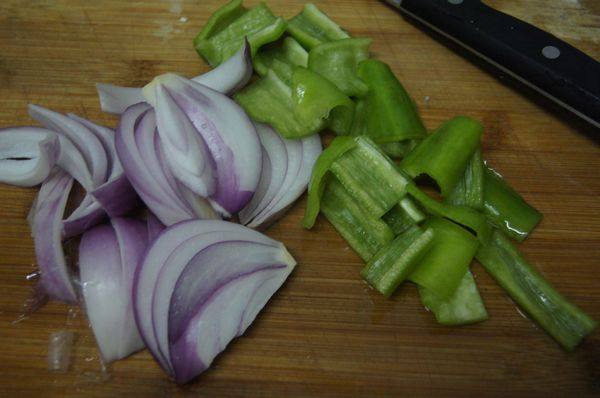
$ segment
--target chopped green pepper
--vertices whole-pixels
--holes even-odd
[[[422,191],[414,184],[408,185],[408,193],[429,213],[439,217],[443,217],[462,225],[475,232],[479,240],[483,243],[487,242],[491,234],[492,228],[487,222],[486,217],[481,213],[469,207],[463,206],[456,206],[445,203],[439,202]]]
[[[438,323],[451,326],[471,324],[483,321],[488,319],[488,315],[471,271],[467,271],[463,277],[458,287],[452,295],[446,299],[442,299],[429,289],[420,286],[418,287],[421,300],[424,306],[434,313]]]
[[[274,71],[269,70],[265,76],[236,94],[234,98],[254,120],[269,124],[277,130],[284,138],[299,138],[317,133],[327,125],[326,120],[331,110],[340,107],[353,107],[353,102],[331,83],[321,76],[302,67],[297,67],[292,76],[292,85],[291,89]]]
[[[243,44],[245,37],[248,41],[253,55],[263,45],[277,40],[286,31],[287,23],[281,18],[275,17],[267,6],[263,2],[248,10],[243,7],[241,0],[233,0],[215,12],[210,18],[207,24],[194,40],[194,45],[197,51],[211,66],[216,67],[236,53]]]
[[[297,67],[292,78],[293,97],[295,108],[295,113],[299,119],[308,124],[317,121],[322,121],[329,117],[331,111],[336,108],[340,107],[354,111],[354,103],[332,83],[318,74],[302,67]],[[287,137],[288,138],[300,138],[301,136]]]
[[[477,254],[477,259],[487,271],[507,292],[513,300],[531,316],[548,333],[567,350],[571,351],[588,335],[596,328],[597,322],[557,292],[548,281],[525,260],[520,253],[501,232],[495,230],[491,242],[487,245],[482,245]]]
[[[366,212],[376,218],[380,218],[406,195],[406,190],[410,180],[402,175],[397,169],[394,163],[381,152],[379,148],[366,137],[356,137],[357,146],[345,153],[331,164],[330,170],[344,186],[359,205],[363,207]]]
[[[484,212],[492,224],[493,224],[509,236],[519,241],[523,241],[533,229],[541,220],[542,214],[530,205],[515,191],[511,188],[501,176],[492,170],[486,167],[484,174]]]
[[[303,226],[308,229],[312,228],[320,210],[320,204],[326,184],[326,177],[334,161],[350,150],[356,147],[357,141],[350,137],[336,137],[327,148],[323,150],[314,165],[308,187],[308,195],[305,213],[303,220]]]
[[[394,239],[393,231],[382,220],[374,217],[364,211],[354,200],[339,181],[335,178],[329,178],[323,196],[321,204],[322,212],[340,234],[359,255],[363,260],[367,261],[383,246]]]
[[[447,197],[452,191],[457,183],[464,174],[466,168],[472,156],[479,147],[483,128],[480,123],[472,119],[458,116],[445,123],[432,134],[426,138],[411,152],[402,161],[401,166],[410,176],[414,178],[425,173],[437,182],[443,197]]]
[[[463,176],[458,181],[446,200],[449,204],[468,206],[477,210],[482,210],[484,201],[484,166],[480,149],[477,149],[473,155],[467,166]]]
[[[378,143],[396,142],[425,136],[426,130],[418,114],[414,103],[387,64],[380,61],[369,59],[361,62],[358,67],[358,75],[369,88],[362,104],[358,106],[352,131],[352,135],[366,135]]]
[[[379,145],[385,153],[389,156],[394,159],[401,159],[405,157],[409,153],[419,144],[420,140],[416,139],[411,139],[413,140],[408,140],[396,142],[383,143]],[[360,128],[360,125],[357,125],[357,128]]]
[[[308,52],[295,40],[291,37],[286,37],[280,42],[261,48],[254,57],[254,69],[260,76],[264,77],[268,73],[269,69],[273,70],[284,82],[290,86],[292,85],[292,77],[296,66],[308,67]]]
[[[425,219],[425,215],[421,212],[412,200],[405,196],[400,202],[391,208],[382,218],[388,224],[395,234],[399,234],[405,231],[411,227],[421,222]]]
[[[366,85],[357,75],[357,68],[359,63],[369,58],[369,47],[372,41],[371,39],[363,38],[348,38],[330,42],[322,43],[313,48],[309,53],[308,68],[313,71],[320,74],[332,82],[345,94],[349,96],[363,96],[367,93],[368,89]]]
[[[307,3],[301,12],[288,21],[287,31],[291,35],[306,48],[310,49],[322,43],[330,41],[338,40],[351,37],[325,14],[321,11],[312,3]]]
[[[477,251],[479,243],[475,237],[464,229],[456,224],[442,218],[435,217],[426,221],[423,227],[433,229],[434,237],[432,245],[410,276],[409,279],[442,299],[448,299],[455,292]]]
[[[393,241],[382,247],[368,262],[361,272],[362,277],[372,286],[386,297],[390,297],[395,290],[408,276],[430,248],[435,237],[434,231],[430,228],[423,230],[419,226],[414,226],[396,237]]]

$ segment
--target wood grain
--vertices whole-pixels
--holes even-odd
[[[600,339],[597,333],[573,354],[564,353],[549,337],[517,312],[512,302],[478,265],[473,268],[492,319],[482,324],[459,328],[440,327],[421,305],[413,286],[405,286],[389,301],[371,291],[359,278],[361,262],[323,218],[312,232],[302,230],[299,223],[304,207],[304,198],[267,234],[284,242],[300,263],[295,272],[245,335],[234,342],[209,371],[188,386],[177,387],[168,380],[147,352],[141,352],[101,373],[98,353],[82,312],[53,302],[31,315],[24,311],[33,284],[24,277],[35,269],[33,246],[25,220],[35,190],[0,186],[0,396],[90,397],[237,396],[469,396],[579,396],[600,394]],[[593,129],[506,78],[440,42],[377,1],[341,0],[316,2],[353,35],[373,37],[373,55],[390,64],[418,104],[429,129],[454,115],[465,114],[479,119],[485,124],[484,155],[546,217],[533,235],[521,248],[558,290],[600,320],[600,152],[598,146],[583,134]],[[3,0],[0,4],[0,124],[9,126],[31,124],[25,105],[35,103],[65,112],[69,111],[112,126],[117,119],[100,112],[93,82],[109,82],[125,85],[141,85],[159,73],[174,71],[191,76],[208,69],[192,49],[191,40],[220,1],[93,1]],[[490,5],[541,26],[600,60],[600,4],[595,0],[488,0]],[[49,373],[46,363],[48,334],[65,329],[77,332],[72,369],[66,374]],[[288,17],[300,10],[302,1],[268,1],[275,12]]]

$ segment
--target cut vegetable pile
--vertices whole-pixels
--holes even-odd
[[[353,38],[311,3],[289,21],[274,15],[264,3],[246,10],[240,0],[233,0],[215,12],[193,42],[197,51],[215,69],[191,80],[173,73],[158,76],[142,88],[97,84],[102,110],[121,115],[115,131],[71,114],[65,115],[31,104],[30,115],[44,127],[16,127],[0,130],[0,182],[25,187],[41,185],[30,219],[41,277],[40,288],[52,299],[70,303],[83,302],[104,361],[116,361],[146,346],[168,375],[178,383],[186,383],[205,370],[230,341],[243,333],[297,264],[282,244],[250,228],[265,228],[278,219],[309,187],[303,226],[310,230],[321,212],[366,263],[360,274],[375,289],[388,298],[407,280],[417,285],[422,302],[442,325],[465,325],[489,318],[469,265],[476,259],[523,309],[567,350],[573,350],[596,326],[596,322],[554,290],[522,256],[509,238],[522,242],[541,220],[541,214],[526,202],[483,159],[481,148],[483,125],[467,117],[455,117],[428,134],[409,95],[385,63],[369,58],[370,38]],[[63,241],[81,235],[77,276],[63,253]],[[66,216],[67,201],[75,182],[86,192],[74,210]],[[424,175],[434,183],[442,200],[435,199],[418,185]],[[338,135],[324,151],[318,133],[327,129]],[[241,224],[221,220],[237,216]],[[259,75],[250,84],[253,71]]]

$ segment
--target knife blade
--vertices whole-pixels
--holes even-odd
[[[579,50],[551,34],[523,21],[494,9],[484,4],[479,0],[383,0],[411,18],[447,37],[494,66],[554,101],[600,129],[600,63]]]

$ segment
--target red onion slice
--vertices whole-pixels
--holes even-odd
[[[116,218],[111,221],[111,225],[102,225],[89,230],[83,235],[80,245],[80,269],[82,290],[89,319],[104,360],[110,362],[123,358],[142,348],[143,344],[134,321],[131,291],[135,269],[147,245],[147,227],[139,220]]]
[[[282,185],[287,172],[288,164],[288,157],[286,145],[283,138],[274,130],[265,124],[259,123],[255,123],[256,129],[260,139],[263,153],[263,167],[261,173],[259,185],[256,192],[248,206],[241,210],[239,214],[240,222],[245,225],[252,221],[252,219],[259,215],[272,200],[279,191]]]
[[[138,203],[137,195],[126,176],[120,161],[117,155],[115,145],[115,132],[108,128],[96,124],[86,119],[80,117],[70,112],[67,116],[83,125],[99,139],[107,155],[108,172],[107,181],[92,191],[90,193],[110,217],[117,217],[125,215],[134,210]]]
[[[95,188],[106,181],[108,165],[106,153],[101,143],[93,133],[80,123],[61,114],[36,105],[29,104],[29,113],[31,117],[39,122],[47,128],[52,130],[70,139],[83,156],[91,173],[92,181]]]
[[[172,294],[180,274],[199,252],[209,246],[229,240],[245,241],[249,238],[246,228],[239,228],[239,224],[223,223],[208,232],[197,234],[191,237],[176,248],[165,261],[158,275],[154,288],[152,303],[152,317],[153,331],[157,342],[159,354],[172,368],[169,352],[169,341],[167,328],[170,311],[169,307]],[[278,248],[278,243],[263,235],[259,235],[253,242]],[[252,254],[245,251],[244,255]]]
[[[0,129],[0,182],[23,187],[31,187],[42,183],[49,175],[60,154],[60,145],[58,137],[50,130],[32,127],[15,127],[11,128]]]
[[[196,82],[204,85],[214,90],[227,95],[231,94],[244,87],[248,82],[252,76],[253,70],[251,51],[249,43],[246,40],[244,46],[225,62],[221,64],[216,68],[202,75],[192,78]]]
[[[242,108],[227,97],[200,84],[173,74],[167,74],[158,77],[144,89],[147,100],[156,107],[158,129],[167,158],[176,177],[191,190],[203,196],[207,196],[217,211],[226,216],[236,213],[248,203],[257,187],[262,163],[259,140],[254,126]],[[215,169],[216,185],[213,190],[207,168],[210,164]],[[196,151],[199,155],[192,155],[192,151]]]
[[[298,140],[283,139],[271,127],[256,122],[256,127],[261,139],[261,143],[270,160],[271,172],[263,170],[261,177],[261,186],[250,205],[240,212],[240,221],[252,228],[265,227],[283,215],[288,208],[300,197],[307,187],[314,164],[322,150],[321,140],[318,134]],[[281,162],[287,162],[284,167]],[[284,170],[284,174],[282,178],[282,170]]]
[[[162,83],[158,83],[148,87],[148,91],[152,91],[155,101],[149,101],[154,107],[156,114],[156,123],[161,142],[161,146],[164,150],[166,159],[172,172],[177,179],[191,190],[201,196],[206,197],[213,194],[215,190],[214,162],[205,143],[198,134],[192,123],[184,112],[175,101],[170,91]]]
[[[295,266],[295,262],[280,243],[243,226],[222,221],[206,220],[197,220],[178,224],[164,230],[149,248],[137,271],[133,289],[136,319],[140,331],[151,352],[167,372],[180,383],[184,383],[206,369],[217,354],[236,336],[242,334],[271,296],[281,285]],[[211,331],[216,324],[218,330]]]
[[[76,303],[77,299],[69,271],[65,259],[61,241],[62,219],[68,197],[73,181],[72,177],[61,170],[56,170],[42,185],[38,195],[33,224],[33,232],[36,257],[41,276],[40,284],[51,299],[72,303]]]
[[[115,114],[121,114],[129,107],[133,105],[144,101],[143,94],[142,96],[141,88],[125,87],[116,86],[111,84],[97,83],[96,86],[102,111]]]
[[[96,124],[90,121],[72,113],[68,113],[67,116],[86,127],[86,128],[97,137],[105,151],[107,158],[107,169],[108,173],[107,177],[107,181],[117,177],[123,173],[122,166],[117,156],[114,142],[115,138],[114,130]]]
[[[147,218],[147,229],[148,239],[147,239],[149,243],[153,242],[158,235],[165,229],[165,225],[152,213],[148,211]]]
[[[115,143],[117,153],[130,183],[143,201],[156,216],[167,226],[185,220],[195,218],[195,215],[189,207],[170,186],[163,172],[152,173],[147,165],[159,165],[156,152],[151,153],[141,152],[135,139],[140,140],[140,136],[145,136],[144,140],[149,140],[153,143],[156,128],[154,114],[148,104],[140,103],[129,108],[122,116],[116,132]]]
[[[247,42],[237,53],[225,62],[214,69],[202,75],[193,78],[191,79],[212,89],[227,95],[231,94],[245,86],[251,77],[253,71],[250,47]],[[101,108],[105,112],[119,114],[123,113],[130,106],[145,101],[141,88],[123,87],[117,86],[110,84],[97,83],[96,88],[98,92]]]

